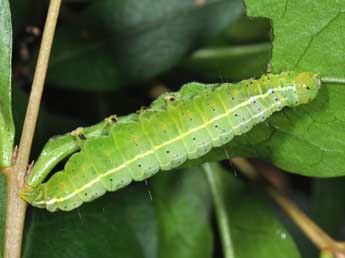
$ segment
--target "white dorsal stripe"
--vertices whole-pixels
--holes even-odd
[[[296,87],[293,85],[284,87],[270,88],[266,93],[257,95],[252,97],[245,101],[228,110],[222,114],[215,117],[207,121],[201,125],[197,127],[193,128],[186,132],[178,136],[159,145],[153,146],[153,149],[138,155],[129,160],[125,162],[121,165],[108,171],[105,173],[97,176],[97,177],[81,187],[77,189],[73,192],[63,197],[57,198],[53,198],[49,200],[44,200],[35,203],[38,205],[52,205],[56,203],[62,202],[72,198],[79,193],[91,187],[98,182],[104,177],[108,176],[124,168],[139,159],[151,154],[169,144],[176,142],[193,133],[206,127],[210,124],[225,117],[231,113],[243,107],[252,103],[253,97],[257,99],[261,99],[265,98],[274,91],[282,92],[289,91],[295,91]],[[231,130],[237,129],[254,119],[264,115],[267,110],[271,109],[277,105],[281,105],[281,103],[277,102],[266,108],[259,113],[255,115],[249,119],[232,128]],[[287,100],[283,98],[284,101]]]

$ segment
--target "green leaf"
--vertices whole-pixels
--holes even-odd
[[[217,221],[222,241],[224,258],[253,258],[265,258],[269,257],[282,258],[289,258],[300,257],[299,253],[295,244],[288,232],[273,214],[267,206],[263,197],[257,190],[249,189],[239,180],[231,175],[217,164],[205,164],[204,167],[210,183],[216,210]]]
[[[267,68],[267,64],[270,58],[270,51],[271,47],[270,44],[262,43],[263,44],[243,45],[228,47],[207,48],[196,51],[187,61],[182,67],[188,71],[200,74],[200,77],[208,80],[217,81],[221,80],[228,81],[239,81],[251,77],[257,77],[266,72]]]
[[[240,42],[246,44],[256,42],[256,43],[269,41],[271,38],[271,25],[268,19],[262,18],[254,18],[250,17],[246,16],[242,16],[240,20],[236,22],[233,26],[229,26],[225,31],[222,36],[226,40],[232,42],[236,42],[237,44]]]
[[[0,168],[12,165],[11,164],[14,135],[14,125],[12,117],[11,104],[11,69],[12,47],[12,39],[11,16],[8,0],[0,0]],[[6,209],[6,183],[5,178],[0,170],[0,241],[3,242],[3,237],[5,225]],[[0,243],[0,257],[2,257],[3,251],[3,245]]]
[[[328,251],[324,251],[320,254],[320,258],[334,258],[335,256],[331,253]]]
[[[148,0],[137,1],[133,0],[123,0],[117,1],[105,0],[103,1],[93,1],[87,9],[83,11],[80,17],[73,25],[64,23],[58,31],[52,54],[47,81],[56,86],[92,90],[116,89],[122,85],[149,79],[170,69],[177,64],[189,53],[207,39],[213,36],[239,17],[243,9],[241,0],[207,0],[202,2],[196,1],[174,0],[175,1],[159,0],[154,1]]]
[[[333,179],[318,179],[313,181],[312,188],[312,202],[315,214],[316,221],[329,235],[335,239],[344,239],[344,233],[342,230],[342,226],[345,222],[345,178],[335,178]]]
[[[30,15],[33,4],[31,0],[21,1],[23,0],[9,0],[11,8],[12,16],[13,31],[15,36],[18,32],[20,32],[28,22],[29,15]]]
[[[104,35],[97,33],[90,35],[76,26],[69,25],[58,30],[55,38],[47,76],[47,81],[56,87],[60,87],[74,89],[90,91],[107,91],[117,89],[123,85],[123,80],[120,76],[115,59],[109,51],[109,47],[105,44],[106,40],[103,39]]]
[[[194,168],[194,169],[174,171],[171,173],[163,173],[159,176],[153,178],[152,183],[153,202],[155,203],[159,228],[159,238],[158,257],[164,258],[167,257],[181,258],[186,257],[196,257],[203,258],[212,257],[212,237],[211,226],[209,222],[209,213],[211,206],[211,198],[207,181],[200,168]]]
[[[120,191],[108,194],[94,202],[85,205],[81,208],[70,212],[49,213],[45,210],[32,209],[26,221],[27,227],[23,258],[33,257],[37,258],[44,257],[77,257],[90,258],[94,257],[149,258],[169,257],[210,258],[212,251],[212,238],[208,215],[210,206],[210,200],[206,178],[196,169],[185,171],[177,171],[173,173],[163,173],[158,176],[146,187],[144,182],[134,184]],[[149,189],[152,189],[152,201],[150,198]],[[191,189],[190,184],[196,186]]]
[[[10,166],[11,162],[13,145],[14,137],[14,125],[12,116],[11,103],[11,69],[12,47],[12,36],[11,17],[8,0],[0,0],[0,167]]]
[[[155,246],[157,240],[152,233],[156,231],[154,210],[144,187],[130,187],[123,191],[113,194],[109,194],[98,201],[92,203],[72,212],[62,212],[51,214],[44,210],[35,209],[31,210],[32,214],[27,219],[28,230],[25,235],[26,237],[23,257],[85,257],[145,257],[145,249],[152,249],[151,245]]]
[[[336,84],[323,84],[318,97],[310,104],[301,106],[295,109],[287,109],[275,114],[265,123],[260,124],[246,134],[236,138],[224,147],[215,149],[201,159],[185,165],[198,164],[207,161],[214,161],[236,156],[253,157],[269,160],[274,164],[287,171],[309,176],[328,177],[345,175],[345,168],[343,164],[345,153],[345,117],[344,106],[345,96],[344,85]],[[276,0],[263,1],[253,0],[246,0],[249,15],[262,16],[272,18],[274,35],[273,46],[273,56],[271,62],[271,68],[274,73],[284,70],[311,71],[320,73],[321,76],[345,78],[345,35],[343,31],[345,24],[345,17],[342,13],[345,7],[345,2],[323,1],[321,3],[310,0],[284,2]],[[313,11],[309,11],[311,7]]]
[[[250,16],[268,17],[272,19],[274,36],[271,66],[273,72],[285,70],[308,71],[318,72],[323,77],[345,78],[345,36],[343,29],[345,25],[345,2],[328,0],[322,1],[305,0],[301,1],[296,0],[290,1],[268,0],[269,1],[246,0],[247,9]],[[274,117],[273,122],[280,122],[274,126],[274,132],[271,138],[271,147],[274,153],[272,159],[276,164],[291,171],[310,176],[334,176],[345,175],[345,169],[343,165],[343,158],[345,154],[345,112],[343,113],[345,97],[344,85],[337,85],[323,84],[318,98],[314,102],[295,111],[289,109],[284,113]]]

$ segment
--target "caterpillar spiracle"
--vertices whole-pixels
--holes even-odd
[[[21,192],[21,197],[34,206],[47,209],[51,211],[62,210],[68,211],[73,209],[85,202],[89,202],[101,196],[107,191],[115,191],[129,184],[133,181],[140,181],[150,177],[160,170],[170,170],[179,166],[189,159],[196,159],[204,155],[214,147],[219,147],[229,142],[236,136],[246,133],[255,125],[266,120],[273,112],[278,111],[285,107],[293,107],[311,102],[317,95],[321,84],[319,75],[311,73],[284,72],[280,74],[271,74],[263,75],[259,80],[251,79],[242,81],[236,84],[228,83],[207,85],[198,83],[190,83],[183,86],[179,92],[164,94],[152,103],[148,109],[126,116],[117,118],[113,116],[94,126],[78,130],[73,132],[50,140],[44,148],[27,181],[27,185]],[[56,173],[47,181],[43,182],[56,164],[73,153],[67,161],[63,170]]]

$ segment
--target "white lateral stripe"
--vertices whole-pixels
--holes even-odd
[[[45,200],[35,203],[38,205],[45,205],[43,204],[50,205],[67,200],[71,198],[77,194],[83,191],[100,181],[100,179],[116,172],[124,168],[133,162],[144,157],[153,153],[163,147],[170,144],[180,140],[185,137],[192,133],[204,128],[210,124],[226,116],[234,111],[247,105],[252,102],[252,98],[249,99],[239,104],[238,105],[222,114],[215,117],[201,125],[190,130],[160,145],[154,146],[153,150],[150,150],[144,153],[138,155],[127,161],[123,164],[113,169],[112,169],[105,173],[100,175],[86,184],[80,188],[69,194],[64,197],[58,198],[53,198],[47,201]],[[270,95],[273,90],[282,92],[291,90],[295,90],[297,88],[294,86],[288,86],[284,87],[279,87],[275,89],[269,89],[266,93],[254,96],[256,99],[260,98],[264,98]],[[238,129],[243,125],[249,122],[253,119],[261,116],[269,109],[273,108],[276,104],[275,102],[274,104],[255,115],[250,119],[243,122],[239,123],[239,125],[232,128],[231,130]]]

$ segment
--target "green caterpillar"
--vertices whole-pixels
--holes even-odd
[[[27,186],[21,191],[21,197],[34,206],[54,211],[58,209],[69,211],[79,206],[84,202],[89,202],[101,196],[107,191],[115,191],[127,185],[133,181],[141,181],[155,174],[160,170],[169,170],[179,166],[188,159],[196,159],[204,155],[214,147],[219,147],[229,142],[234,136],[243,134],[251,129],[254,125],[264,121],[274,112],[280,110],[285,106],[292,107],[311,102],[316,96],[321,84],[318,74],[307,73],[284,72],[278,75],[274,74],[267,74],[256,80],[252,79],[242,81],[236,84],[229,83],[206,85],[198,83],[190,83],[183,86],[179,92],[164,94],[151,104],[149,108],[134,114],[118,118],[113,116],[94,126],[76,131],[73,133],[51,139],[44,148],[27,181]],[[72,155],[67,162],[63,170],[54,174],[47,182],[43,183],[47,176],[57,163],[80,149],[80,151]]]

